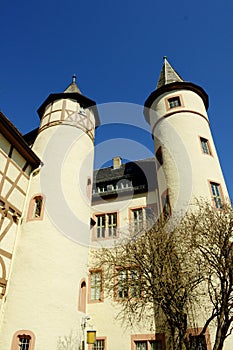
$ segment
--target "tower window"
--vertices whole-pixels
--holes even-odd
[[[163,158],[161,145],[156,152],[156,158],[159,164],[159,166],[162,166],[163,164]]]
[[[162,194],[161,198],[163,214],[164,219],[168,219],[170,217],[171,213],[171,208],[170,204],[169,195],[167,191],[166,191]]]
[[[223,205],[223,201],[222,197],[221,188],[220,184],[212,182],[210,182],[211,192],[214,205],[217,209],[221,209]]]
[[[30,331],[26,330],[20,330],[15,333],[12,340],[11,350],[33,350],[35,345],[35,338],[34,334]]]
[[[168,99],[169,108],[173,108],[181,106],[181,101],[179,96],[174,97]]]
[[[44,199],[42,195],[35,195],[31,200],[29,206],[28,216],[28,220],[42,220],[43,216],[44,208]]]
[[[211,154],[211,149],[210,151],[209,141],[206,139],[202,137],[200,137],[201,144],[202,148],[202,151],[206,154],[212,155]]]
[[[21,335],[23,336],[19,336],[19,349],[22,350],[29,350],[30,342],[31,337],[26,335]]]
[[[36,218],[37,218],[41,216],[42,206],[42,197],[39,196],[35,198],[34,201],[34,212],[33,216]]]
[[[84,106],[80,105],[79,113],[83,115],[86,115],[86,108],[85,110]]]

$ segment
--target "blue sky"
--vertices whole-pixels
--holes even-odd
[[[213,135],[231,197],[233,193],[232,139],[233,119],[232,109],[233,93],[233,0],[216,1],[204,0],[189,1],[179,0],[175,2],[171,0],[164,1],[150,0],[87,1],[72,0],[62,1],[48,0],[32,1],[1,1],[0,20],[1,25],[0,38],[1,45],[0,84],[0,109],[16,126],[24,134],[39,125],[36,110],[50,93],[63,91],[70,82],[73,73],[77,73],[77,82],[82,92],[99,104],[113,102],[126,102],[142,105],[150,93],[155,88],[161,68],[164,54],[183,79],[195,83],[203,87],[209,95],[210,103],[209,114]],[[101,130],[97,136],[97,141],[101,142]]]

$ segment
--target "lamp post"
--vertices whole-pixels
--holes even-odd
[[[86,322],[91,319],[90,318],[89,316],[86,316],[82,318],[82,321],[81,326],[83,333],[83,337],[82,350],[86,350],[86,344],[94,344],[96,340],[96,331],[92,329],[86,331],[87,326],[93,328],[91,327],[94,327]]]

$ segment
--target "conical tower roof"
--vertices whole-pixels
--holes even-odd
[[[204,89],[199,86],[195,84],[190,82],[184,81],[178,73],[172,67],[167,60],[166,56],[164,56],[164,61],[157,85],[155,89],[149,96],[146,100],[144,106],[145,106],[144,113],[146,119],[150,124],[150,119],[149,110],[152,106],[155,100],[164,93],[171,92],[175,90],[189,90],[194,92],[198,94],[202,99],[207,111],[208,107],[208,96]]]
[[[64,91],[64,93],[72,93],[76,92],[81,94],[81,92],[79,88],[76,83],[76,75],[74,74],[72,78],[72,82]]]
[[[46,108],[49,104],[54,102],[55,101],[65,99],[71,99],[78,102],[81,105],[85,108],[89,108],[93,111],[96,121],[96,126],[100,126],[100,121],[98,111],[96,107],[96,102],[94,101],[82,94],[79,88],[76,83],[76,75],[74,74],[72,78],[72,81],[65,90],[61,93],[54,93],[50,94],[38,109],[37,111],[41,120],[43,116]]]
[[[180,76],[173,68],[169,63],[167,60],[166,56],[164,56],[164,61],[163,65],[158,82],[156,89],[157,89],[165,85],[176,82],[184,82],[184,81]]]

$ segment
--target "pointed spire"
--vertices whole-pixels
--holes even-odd
[[[182,82],[184,81],[180,76],[172,67],[167,60],[167,57],[165,56],[163,57],[164,61],[163,66],[160,75],[156,89],[157,89],[165,85],[175,82]]]
[[[64,91],[64,93],[72,93],[77,92],[81,94],[81,92],[76,83],[76,74],[73,74],[72,81],[72,82]]]

